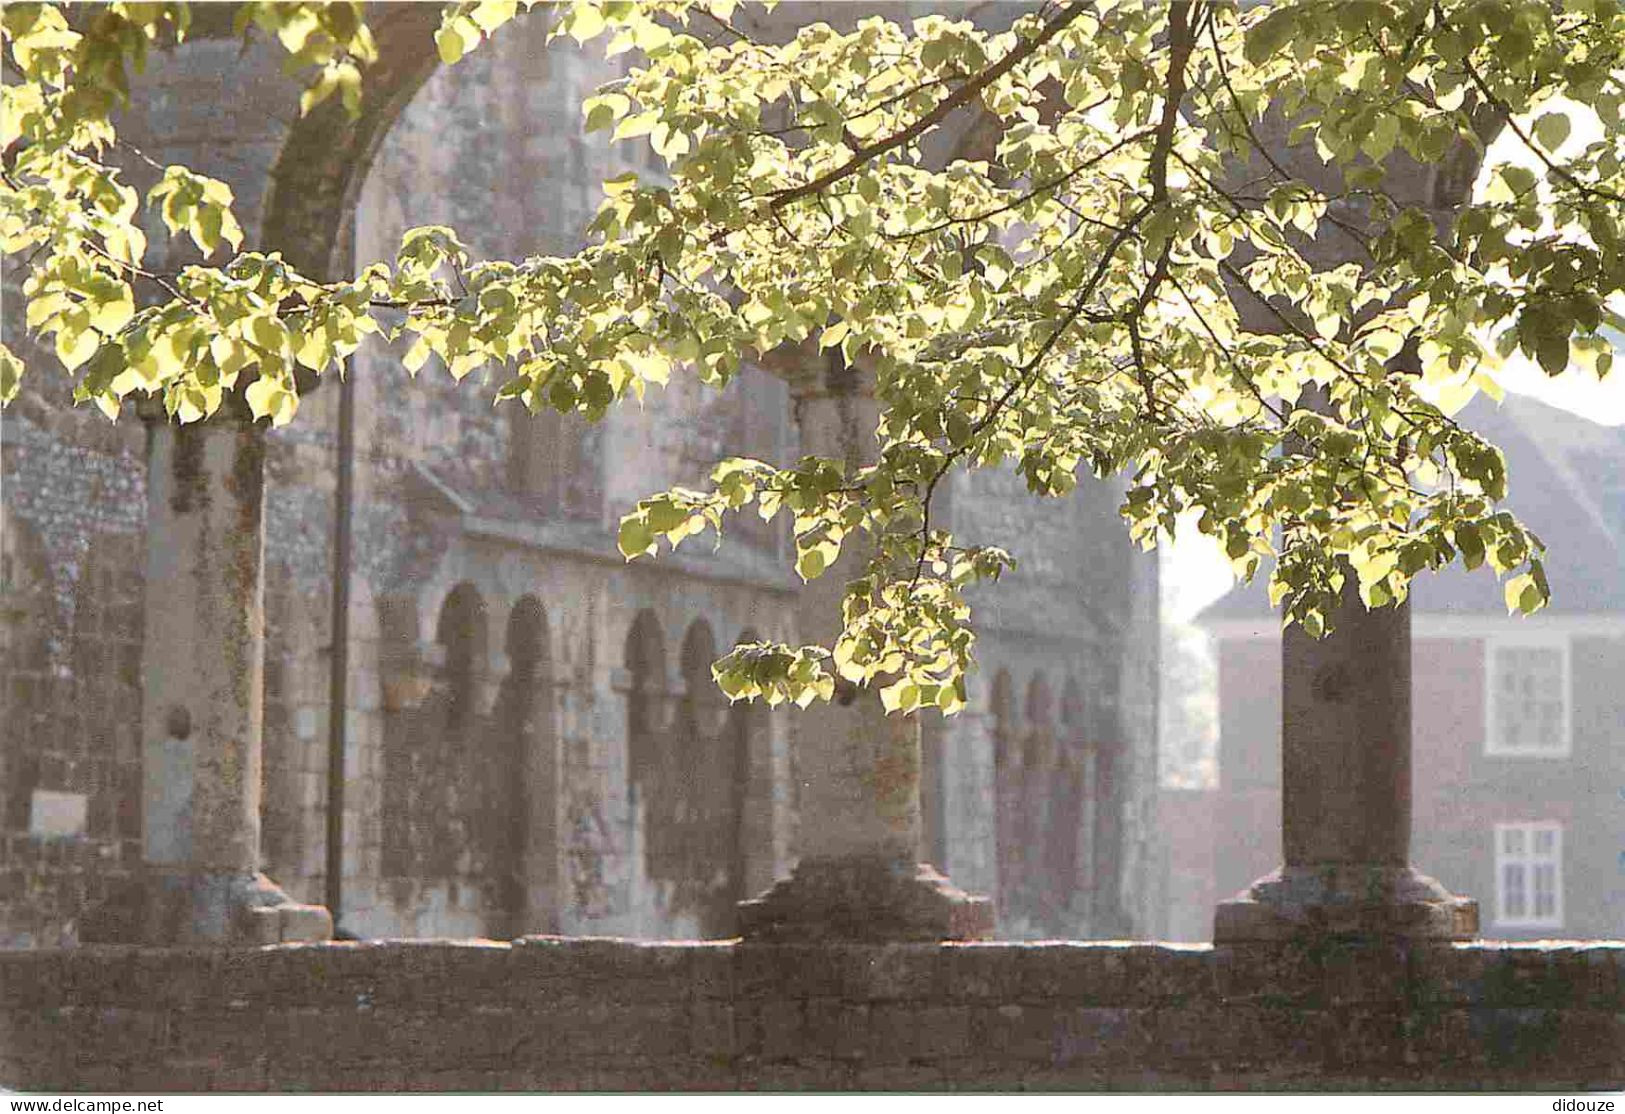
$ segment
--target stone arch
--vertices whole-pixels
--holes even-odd
[[[465,580],[455,586],[441,606],[434,639],[444,654],[443,677],[450,699],[446,720],[447,729],[458,732],[465,732],[479,714],[479,683],[485,673],[488,657],[488,625],[486,604],[478,589]]]
[[[628,707],[627,730],[630,739],[657,735],[663,718],[661,704],[666,695],[666,656],[664,635],[658,618],[652,609],[644,608],[637,613],[626,637],[623,660],[627,676]],[[635,787],[640,758],[634,747],[629,765]]]
[[[475,787],[479,786],[477,744],[479,740],[487,666],[488,638],[486,605],[478,589],[466,580],[453,587],[440,606],[425,671],[425,692],[416,704],[390,717],[385,745],[383,868],[385,876],[449,878],[457,874],[469,845],[469,817],[479,806]]]
[[[626,776],[627,813],[633,838],[632,845],[636,848],[640,834],[645,847],[649,844],[651,830],[658,831],[661,823],[661,787],[669,781],[670,751],[665,745],[667,694],[665,638],[657,615],[646,607],[637,613],[628,631],[623,651],[627,761]]]
[[[732,934],[743,871],[739,859],[743,791],[736,737],[729,730],[726,702],[712,680],[710,669],[718,654],[715,635],[707,620],[698,617],[687,626],[677,658],[681,688],[670,730],[659,746],[659,758],[640,763],[645,775],[638,787],[644,872],[654,888],[660,914],[670,929],[712,937]]]
[[[506,625],[505,646],[508,670],[500,682],[488,727],[481,804],[471,821],[481,855],[479,866],[489,905],[488,931],[508,937],[552,927],[558,871],[558,814],[559,768],[558,739],[553,710],[550,628],[545,608],[535,596],[527,594],[514,603]]]
[[[433,37],[441,19],[439,5],[393,4],[373,6],[367,20],[378,48],[378,59],[366,69],[363,108],[359,116],[352,119],[335,97],[293,122],[271,175],[262,224],[262,241],[300,270],[322,280],[336,278],[350,265],[347,226],[374,156],[391,126],[439,65]]]
[[[546,677],[551,658],[550,631],[545,609],[534,595],[527,594],[517,600],[511,612],[506,630],[505,647],[512,675],[534,681]]]

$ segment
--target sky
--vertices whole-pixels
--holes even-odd
[[[1604,380],[1576,369],[1553,379],[1520,353],[1508,359],[1496,376],[1508,395],[1521,394],[1609,426],[1625,425],[1625,347],[1618,346],[1622,354],[1614,373]],[[1182,524],[1176,542],[1161,546],[1162,614],[1164,623],[1186,623],[1230,588],[1233,583],[1228,563],[1216,541],[1195,532],[1194,517]],[[1509,161],[1540,172],[1545,170],[1534,154],[1524,149],[1518,137],[1507,130],[1490,146],[1476,191],[1482,187],[1493,167]],[[1540,114],[1559,108],[1569,112],[1573,125],[1569,140],[1555,153],[1558,159],[1575,152],[1596,138],[1601,130],[1594,116],[1589,119],[1569,105],[1551,100],[1541,107]]]

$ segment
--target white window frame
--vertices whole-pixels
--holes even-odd
[[[1563,824],[1555,821],[1500,823],[1494,824],[1494,866],[1495,922],[1498,927],[1523,929],[1528,928],[1554,929],[1563,927],[1564,905],[1563,847]],[[1541,916],[1534,913],[1535,867],[1548,863],[1553,865],[1553,908],[1550,914]],[[1506,866],[1521,865],[1527,908],[1522,914],[1512,915],[1507,910]],[[1520,831],[1523,835],[1524,851],[1518,855],[1509,855],[1505,850],[1505,834],[1512,831]],[[1553,849],[1549,855],[1537,856],[1534,851],[1535,833],[1552,833]]]
[[[1566,759],[1572,755],[1572,657],[1569,637],[1565,634],[1520,634],[1492,636],[1484,639],[1483,667],[1485,736],[1484,753],[1488,756],[1553,759]],[[1495,659],[1498,651],[1518,649],[1557,650],[1560,656],[1561,720],[1557,745],[1549,747],[1508,746],[1500,744]]]

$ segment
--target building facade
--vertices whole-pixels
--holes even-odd
[[[724,455],[796,458],[796,411],[783,382],[752,370],[721,393],[681,380],[597,424],[491,404],[494,382],[457,382],[431,365],[412,380],[381,345],[353,358],[353,452],[342,452],[340,387],[330,382],[306,397],[295,423],[270,435],[267,455],[263,839],[264,871],[302,901],[325,900],[330,746],[343,742],[343,930],[361,936],[593,934],[732,936],[734,904],[788,870],[797,853],[795,716],[723,701],[709,679],[709,662],[740,639],[793,640],[793,578],[780,525],[742,521],[716,551],[703,544],[628,565],[614,549],[614,522],[641,497],[675,483],[697,484]],[[981,665],[966,714],[924,723],[926,856],[968,890],[996,895],[1005,935],[1126,935],[1147,924],[1155,750],[1156,567],[1128,545],[1111,483],[1087,483],[1066,503],[1034,500],[1011,474],[965,477],[948,494],[946,516],[962,536],[1012,545],[1023,569],[978,598]],[[132,414],[115,423],[71,408],[47,355],[37,353],[21,399],[3,415],[3,608],[0,613],[0,946],[73,944],[80,919],[138,866],[143,849],[142,785],[164,740],[142,739],[142,675],[163,665],[163,647],[143,645],[144,570],[165,543],[145,530],[145,431]],[[516,24],[458,66],[410,81],[355,169],[342,227],[358,262],[389,257],[404,228],[449,223],[483,259],[570,250],[596,206],[602,178],[643,165],[638,147],[582,135],[580,102],[616,71],[598,57],[554,43],[540,16]],[[296,153],[297,86],[279,75],[276,52],[208,34],[153,62],[120,129],[154,159],[182,162],[231,182],[251,247],[275,225],[278,180]],[[335,564],[339,476],[347,473],[353,541],[348,569]],[[5,341],[26,354],[18,273],[6,272]],[[335,644],[334,581],[347,586],[348,637]],[[414,15],[380,4],[378,25]]]

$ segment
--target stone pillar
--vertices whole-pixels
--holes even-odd
[[[1214,942],[1283,941],[1308,937],[1467,939],[1478,933],[1477,903],[1454,895],[1410,866],[1411,788],[1410,614],[1408,606],[1365,609],[1350,571],[1331,635],[1317,641],[1295,625],[1283,632],[1282,817],[1283,866],[1217,909]]]
[[[921,829],[920,790],[920,728],[918,718],[885,714],[877,693],[842,685],[835,699],[792,714],[800,782],[799,861],[792,874],[756,899],[740,903],[740,929],[746,940],[928,940],[985,938],[994,927],[991,902],[956,889],[930,865],[919,862]],[[828,365],[792,384],[803,452],[844,460],[851,469],[874,459],[878,406],[857,371],[847,367],[831,353]],[[845,585],[865,556],[849,543],[838,562],[802,589],[797,605],[798,629],[804,639],[828,642],[837,632]]]
[[[1332,618],[1335,632],[1317,641],[1295,625],[1283,632],[1282,815],[1283,866],[1216,910],[1215,942],[1286,940],[1304,935],[1464,940],[1478,933],[1477,903],[1454,895],[1410,866],[1411,796],[1411,704],[1410,615],[1408,605],[1367,610],[1359,597],[1354,572],[1345,567],[1346,587]],[[1425,168],[1396,156],[1385,163],[1384,189],[1394,200],[1430,211],[1441,227],[1454,215],[1447,204],[1441,207],[1444,165]],[[1315,189],[1341,191],[1341,172],[1304,147],[1290,145],[1286,122],[1272,113],[1259,127],[1275,161]],[[1347,236],[1329,223],[1297,245],[1318,269],[1365,261],[1353,253]],[[1257,332],[1280,331],[1282,324],[1259,296],[1234,294],[1245,327]],[[1324,411],[1329,404],[1322,389],[1310,387],[1297,405]],[[1269,170],[1256,160],[1231,168],[1235,181]],[[1343,223],[1365,221],[1363,210],[1350,206],[1342,210]]]
[[[149,424],[147,584],[144,629],[144,863],[140,882],[120,900],[122,914],[85,938],[157,944],[255,944],[331,938],[332,922],[326,908],[296,903],[260,872],[260,828],[263,654],[263,557],[264,431],[224,412],[212,420],[185,426],[158,420]]]

